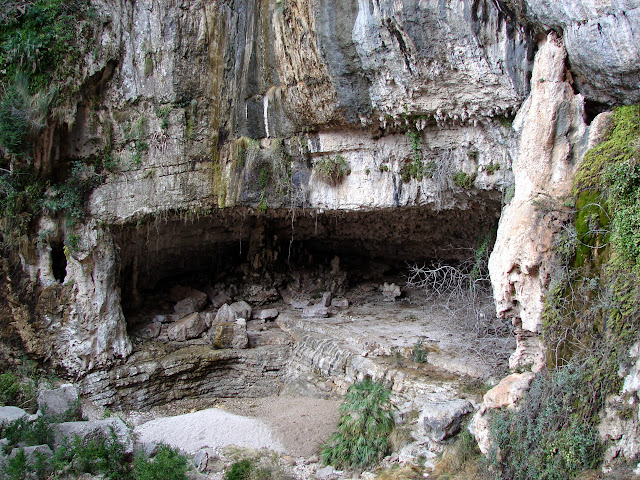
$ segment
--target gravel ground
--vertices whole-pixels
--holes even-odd
[[[280,452],[284,451],[282,444],[277,440],[271,430],[264,422],[254,419],[232,414],[220,409],[208,409],[197,412],[170,417],[158,418],[145,423],[135,428],[135,432],[138,436],[138,441],[144,443],[165,443],[189,453],[194,453],[205,447],[215,447],[233,445],[258,449],[265,448]]]
[[[135,430],[139,442],[166,443],[187,452],[193,453],[204,447],[220,447],[231,445],[254,448],[265,448],[299,457],[309,457],[318,452],[318,447],[327,440],[337,426],[339,401],[318,399],[303,397],[265,397],[254,399],[228,399],[215,403],[222,408],[208,408],[194,412],[166,417],[168,410],[154,411],[152,416],[137,420]],[[180,405],[174,405],[176,413],[182,409]]]

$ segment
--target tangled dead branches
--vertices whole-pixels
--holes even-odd
[[[444,311],[454,325],[465,332],[473,334],[473,340],[462,347],[496,369],[505,360],[509,345],[513,340],[513,331],[510,322],[496,318],[485,253],[482,257],[477,255],[457,265],[438,263],[430,265],[410,265],[406,284],[408,288],[423,290],[431,303]]]

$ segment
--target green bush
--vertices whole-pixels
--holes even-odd
[[[11,372],[0,374],[0,405],[16,405],[20,397],[21,392],[21,388],[18,377]]]
[[[589,365],[576,359],[565,366],[553,372],[547,372],[540,374],[534,379],[525,401],[520,409],[499,411],[495,413],[492,421],[492,431],[502,460],[501,464],[503,479],[569,480],[583,470],[597,467],[603,452],[598,442],[597,431],[590,417],[595,412],[583,401],[588,393],[585,382],[590,376]],[[498,449],[491,456],[495,462],[498,458]]]
[[[104,475],[111,480],[124,480],[130,478],[130,466],[125,457],[125,447],[119,440],[113,428],[109,435],[98,435],[97,437],[87,440],[83,440],[77,437],[73,440],[71,448],[67,451],[69,462],[77,473],[83,473],[100,474]]]
[[[7,476],[7,480],[23,480],[27,478],[27,474],[31,469],[28,463],[26,455],[22,447],[15,456],[14,458],[8,460],[4,469],[4,472]]]
[[[428,348],[424,345],[424,341],[421,337],[414,345],[411,354],[412,360],[418,363],[426,363],[428,358]]]
[[[26,444],[26,446],[33,446],[46,444],[53,448],[54,435],[50,417],[43,415],[30,423],[25,416],[3,427],[2,432],[2,437],[7,439],[8,443],[4,450],[9,450],[19,444]]]
[[[225,480],[249,480],[252,472],[255,466],[255,461],[248,459],[242,459],[232,464],[225,474]]]
[[[391,390],[378,383],[367,379],[350,386],[344,401],[340,407],[341,414],[338,425],[338,432],[333,434],[327,444],[323,446],[322,457],[325,464],[330,464],[339,468],[367,468],[373,466],[389,453],[390,448],[389,437],[395,425],[393,414],[393,406],[390,399]]]
[[[135,480],[154,480],[158,479],[169,480],[186,480],[187,462],[186,458],[177,451],[168,446],[163,445],[153,459],[149,459],[142,455],[136,457],[133,470]]]

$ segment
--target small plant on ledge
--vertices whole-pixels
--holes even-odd
[[[350,174],[351,170],[349,165],[341,155],[337,155],[334,157],[328,157],[321,159],[314,165],[314,169],[318,175],[320,177],[332,185],[337,185],[342,182],[345,176]]]
[[[470,189],[472,188],[477,176],[476,174],[468,174],[465,172],[460,171],[453,176],[453,180],[454,184],[460,188],[465,189]]]

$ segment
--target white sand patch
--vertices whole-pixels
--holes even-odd
[[[204,447],[220,447],[231,445],[254,448],[266,448],[280,452],[284,451],[282,444],[278,441],[268,426],[260,420],[234,415],[219,409],[208,409],[197,412],[170,417],[157,418],[136,427],[134,431],[138,436],[138,441],[144,443],[164,443],[190,453],[194,453]]]

